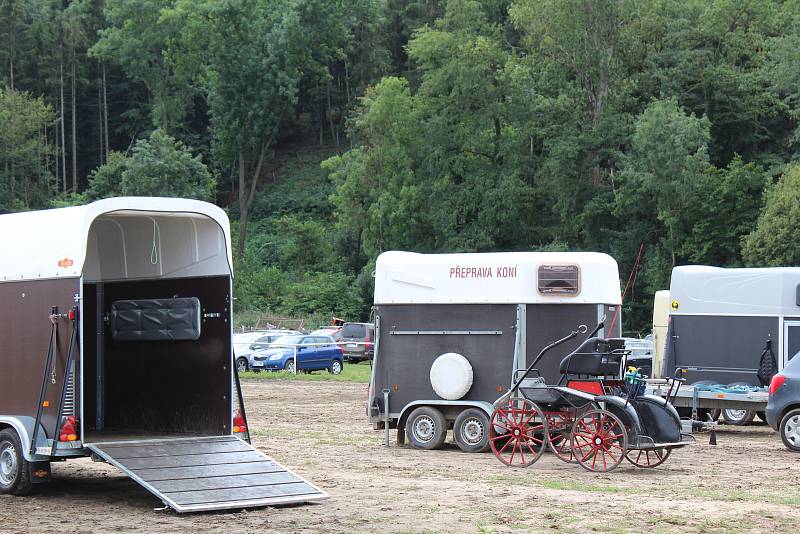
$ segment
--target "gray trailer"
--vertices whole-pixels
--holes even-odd
[[[445,441],[447,430],[452,428],[456,444],[467,453],[485,450],[488,443],[488,423],[495,400],[508,390],[517,371],[525,368],[543,347],[581,325],[595,325],[605,316],[608,336],[620,337],[620,290],[617,263],[608,255],[596,253],[550,253],[540,252],[430,255],[401,252],[381,253],[376,264],[374,305],[376,338],[368,408],[369,419],[375,429],[385,429],[388,442],[389,429],[397,429],[397,441],[403,443],[407,435],[413,446],[424,449],[438,449]],[[558,365],[562,357],[577,348],[578,339],[559,347],[558,353],[549,354],[538,370],[548,383],[555,384],[559,379]]]
[[[114,198],[76,207],[0,216],[3,254],[0,259],[0,342],[0,492],[23,495],[50,478],[50,462],[88,456],[113,464],[172,509],[184,512],[310,501],[327,497],[323,492],[251,447],[232,351],[231,308],[232,267],[228,216],[216,206],[198,201],[162,198]]]
[[[722,268],[702,266],[682,266],[673,269],[670,287],[670,310],[664,362],[657,376],[670,377],[678,367],[687,369],[687,383],[700,385],[749,386],[753,395],[749,401],[717,397],[704,399],[700,395],[699,408],[722,409],[729,423],[742,424],[751,421],[755,413],[763,412],[766,404],[766,393],[755,388],[767,385],[758,375],[761,366],[772,367],[776,373],[800,350],[800,268]]]

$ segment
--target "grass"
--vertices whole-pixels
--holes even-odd
[[[250,372],[241,373],[240,377],[249,379],[266,380],[274,380],[278,379],[285,380],[310,381],[325,381],[346,382],[369,383],[371,375],[371,366],[369,362],[361,362],[357,364],[351,364],[345,363],[341,374],[334,375],[325,370],[321,371],[315,371],[308,374],[302,373],[294,374],[283,371],[276,372],[264,371],[258,373]]]

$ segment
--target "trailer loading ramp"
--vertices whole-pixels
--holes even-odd
[[[158,498],[167,506],[180,513],[308,502],[329,498],[327,494],[238,438],[233,436],[207,437],[92,443],[85,446],[102,459],[118,468]]]

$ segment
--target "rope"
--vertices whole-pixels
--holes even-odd
[[[621,297],[621,303],[615,313],[610,327],[606,336],[607,339],[610,332],[614,332],[613,331],[621,310],[621,308],[629,289],[633,290],[638,274],[640,263],[644,248],[644,243],[641,242],[631,271],[628,278]]]
[[[157,228],[156,223],[157,222],[153,221],[153,227],[152,248],[151,250],[150,263],[155,266],[158,262],[157,236]]]

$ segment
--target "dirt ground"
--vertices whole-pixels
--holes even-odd
[[[53,465],[54,481],[33,496],[21,498],[0,495],[0,532],[262,532],[637,532],[796,532],[800,517],[800,493],[797,489],[800,456],[786,451],[777,435],[764,425],[719,431],[717,447],[707,445],[708,435],[698,434],[699,444],[676,451],[662,467],[645,471],[623,463],[615,472],[598,475],[561,462],[549,454],[527,469],[510,469],[499,463],[491,453],[470,455],[460,452],[450,440],[444,450],[425,452],[395,445],[383,447],[383,433],[372,430],[365,418],[366,385],[350,383],[251,380],[244,385],[255,446],[328,492],[332,498],[320,504],[188,515],[153,510],[162,503],[110,466],[85,459]]]

